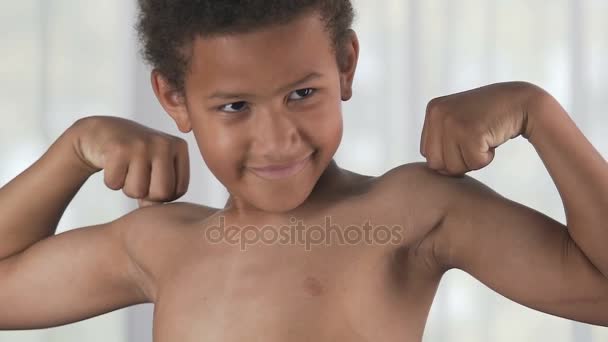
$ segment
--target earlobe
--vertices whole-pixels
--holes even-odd
[[[349,101],[352,97],[352,89],[347,89],[343,86],[342,90],[341,99],[343,101]]]
[[[158,100],[163,108],[167,113],[175,122],[179,130],[183,133],[189,133],[192,129],[184,96],[177,91],[173,89],[163,75],[157,70],[153,70],[151,74],[151,81],[154,92]]]
[[[340,72],[341,94],[342,101],[348,101],[352,96],[352,87],[358,61],[359,53],[359,44],[357,36],[354,30],[350,30],[347,39],[346,37],[347,42],[344,44],[340,66],[341,71]]]

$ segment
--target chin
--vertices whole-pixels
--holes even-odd
[[[290,192],[292,193],[283,193],[279,195],[275,194],[269,194],[265,196],[261,196],[250,202],[252,205],[260,210],[271,213],[285,213],[297,208],[306,201],[312,189],[308,191],[298,191],[298,193]]]

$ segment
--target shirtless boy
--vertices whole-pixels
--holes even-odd
[[[431,303],[442,275],[451,268],[464,270],[497,292],[525,306],[557,316],[598,325],[608,325],[608,165],[578,129],[558,102],[543,89],[525,82],[498,83],[430,101],[419,148],[427,163],[407,163],[374,178],[340,168],[333,159],[342,135],[341,102],[350,99],[360,45],[351,29],[352,9],[348,0],[230,1],[181,1],[139,0],[141,11],[139,29],[148,61],[153,65],[152,86],[161,104],[183,133],[193,133],[205,163],[231,194],[223,209],[188,203],[170,203],[186,193],[190,174],[185,141],[124,119],[96,115],[78,120],[30,167],[0,190],[0,329],[16,330],[51,327],[71,323],[139,303],[155,303],[153,341],[421,341]],[[567,227],[530,208],[504,198],[465,173],[489,165],[498,146],[520,135],[529,141],[541,157],[561,194],[567,218]],[[140,200],[140,208],[112,222],[75,229],[54,236],[56,225],[69,202],[89,176],[103,169],[106,186]],[[347,244],[337,239],[308,246],[289,240],[264,241],[271,229],[292,225],[324,227],[329,217],[333,234],[350,232]],[[391,241],[351,237],[370,228],[390,227]],[[264,230],[258,241],[245,246],[241,241]]]

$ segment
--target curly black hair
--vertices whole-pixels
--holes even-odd
[[[181,93],[184,93],[184,78],[189,66],[189,48],[196,36],[208,37],[216,35],[240,33],[274,25],[286,24],[304,14],[318,11],[331,37],[338,65],[342,65],[344,57],[342,49],[352,25],[355,14],[350,0],[138,0],[139,13],[136,27],[141,45],[141,53],[144,60],[163,75],[173,89]]]

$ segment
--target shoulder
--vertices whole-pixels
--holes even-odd
[[[174,202],[163,204],[139,208],[132,211],[117,219],[111,223],[116,229],[120,230],[126,243],[132,245],[143,240],[147,243],[152,239],[157,239],[174,234],[180,234],[185,229],[193,223],[201,221],[214,214],[218,209],[192,203],[182,202]]]
[[[447,194],[451,189],[449,177],[442,175],[427,167],[425,162],[414,162],[400,165],[391,169],[374,179],[373,191],[377,197],[381,197],[383,201],[411,207],[421,206],[421,208],[435,207],[434,208],[442,207]]]
[[[375,202],[382,203],[382,207],[397,213],[402,217],[401,222],[405,222],[405,226],[409,232],[414,234],[406,243],[407,250],[418,257],[411,259],[422,260],[426,266],[440,273],[446,271],[450,255],[450,251],[454,230],[445,224],[454,212],[454,208],[458,206],[460,214],[479,209],[486,200],[496,197],[496,193],[483,183],[468,175],[458,176],[449,176],[443,175],[427,167],[425,162],[417,162],[400,165],[390,170],[376,179]]]
[[[467,196],[493,196],[498,195],[492,189],[480,181],[468,175],[458,176],[449,176],[443,175],[427,167],[425,162],[415,162],[401,165],[390,170],[381,176],[377,177],[378,188],[388,193],[394,193],[398,194],[419,200],[423,200],[422,196],[436,204],[446,206],[453,204],[453,202],[467,198]]]
[[[219,209],[187,202],[174,202],[170,203],[139,208],[131,212],[116,220],[117,224],[123,232],[126,243],[130,246],[137,246],[137,244],[144,244],[151,247],[154,243],[166,243],[187,233],[187,230],[194,225],[205,220],[209,217],[216,213]]]
[[[442,175],[427,167],[425,162],[413,162],[400,165],[389,170],[376,179],[379,181],[391,184],[389,185],[403,184],[407,184],[409,185],[421,182],[428,182],[432,181],[437,182],[442,176]]]
[[[148,227],[143,229],[157,228],[160,229],[164,228],[169,229],[173,229],[187,223],[202,220],[216,212],[218,209],[205,206],[193,203],[185,202],[172,202],[135,209],[115,221],[126,229],[133,230],[141,229],[142,226]]]
[[[162,274],[175,265],[170,265],[176,260],[172,256],[179,255],[189,240],[191,229],[196,223],[204,220],[215,213],[218,209],[196,204],[184,202],[173,202],[164,204],[139,208],[130,212],[111,223],[120,233],[124,247],[133,261],[139,268],[146,290],[152,298],[156,298],[158,280]]]

